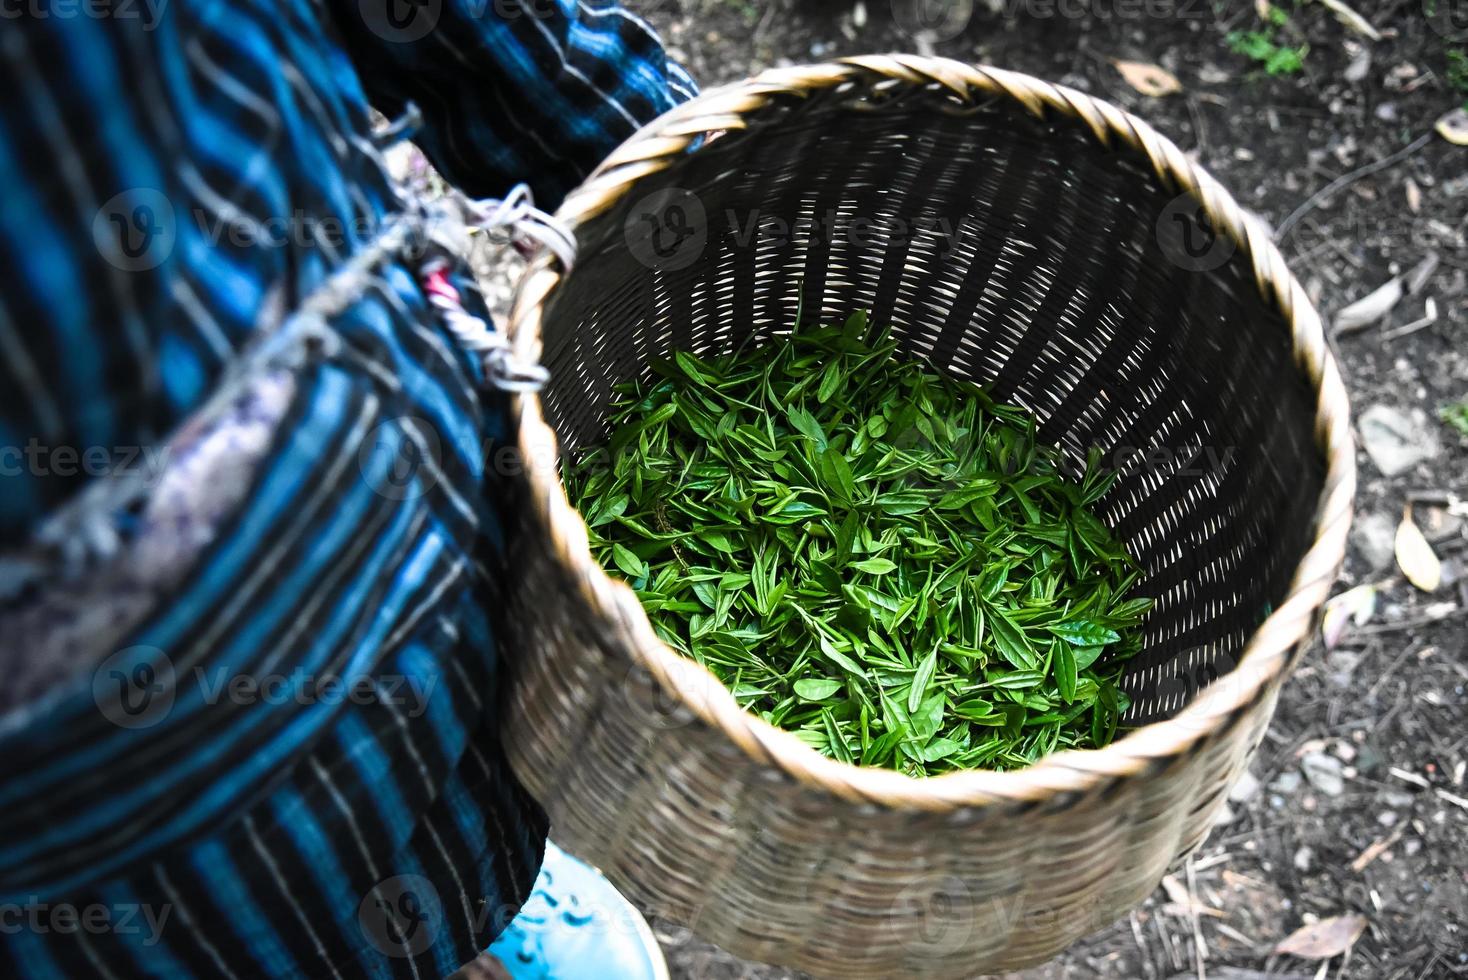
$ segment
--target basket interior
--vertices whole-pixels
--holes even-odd
[[[806,323],[869,309],[874,324],[890,325],[903,350],[952,375],[993,385],[996,397],[1026,406],[1041,420],[1043,436],[1074,460],[1097,446],[1121,477],[1096,510],[1146,570],[1137,592],[1157,600],[1124,684],[1134,703],[1126,721],[1137,725],[1172,715],[1203,685],[1231,669],[1246,640],[1282,597],[1310,539],[1325,466],[1313,439],[1314,404],[1305,378],[1293,361],[1288,323],[1258,292],[1247,256],[1211,231],[1190,198],[1162,184],[1143,155],[1121,146],[1103,147],[1085,125],[1056,113],[1039,120],[1007,98],[966,106],[933,89],[893,89],[874,97],[838,89],[772,105],[746,129],[714,137],[667,170],[643,179],[612,208],[579,228],[579,258],[545,309],[543,361],[553,374],[543,404],[567,451],[602,441],[613,384],[648,375],[648,362],[678,349],[719,354],[740,345],[773,343],[790,330],[803,297]]]

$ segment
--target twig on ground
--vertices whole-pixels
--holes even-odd
[[[1336,179],[1325,187],[1313,194],[1281,223],[1275,234],[1276,243],[1282,242],[1300,219],[1340,190],[1364,178],[1401,162],[1424,147],[1432,138],[1431,132],[1420,136],[1406,147],[1384,158],[1356,169]]]
[[[1387,670],[1381,673],[1366,694],[1363,701],[1369,703],[1388,678],[1396,676],[1397,668],[1416,652],[1417,647],[1415,643],[1410,645],[1397,656]],[[1356,632],[1364,632],[1368,627],[1361,627]]]
[[[1223,922],[1215,923],[1214,927],[1223,935],[1249,949],[1257,949],[1257,943],[1253,940],[1245,936],[1237,930]]]
[[[1463,809],[1468,812],[1468,800],[1460,796],[1450,793],[1445,790],[1439,788],[1434,791],[1439,798]]]
[[[1189,902],[1189,910],[1193,933],[1194,947],[1194,958],[1197,980],[1206,980],[1205,963],[1207,952],[1202,933],[1200,921],[1195,872],[1192,856],[1190,854],[1186,862],[1186,872]]]
[[[1406,825],[1402,824],[1393,833],[1384,838],[1379,838],[1365,849],[1361,853],[1350,865],[1352,871],[1358,873],[1362,871],[1399,840],[1403,835]]]
[[[1423,488],[1409,491],[1407,497],[1409,502],[1441,505],[1449,509],[1449,513],[1455,513],[1464,506],[1466,492],[1460,493],[1450,488]]]
[[[1160,942],[1174,971],[1181,969],[1183,965],[1183,961],[1177,947],[1176,940],[1169,931],[1164,928],[1163,921],[1168,917],[1161,915],[1155,915],[1152,920]]]
[[[1391,340],[1412,334],[1435,323],[1438,319],[1436,301],[1429,297],[1425,302],[1425,316],[1400,327],[1385,331],[1381,334],[1382,340]]]
[[[1336,237],[1331,235],[1316,222],[1312,219],[1306,222],[1313,232],[1314,231],[1326,247],[1333,251],[1345,261],[1358,270],[1364,270],[1365,266],[1362,259],[1354,254]]]
[[[1421,628],[1461,618],[1468,614],[1468,608],[1458,608],[1440,616],[1423,616],[1391,623],[1375,624],[1359,628],[1356,632],[1363,635],[1377,635]]]
[[[1217,853],[1204,858],[1196,863],[1195,870],[1200,873],[1209,870],[1218,865],[1225,863],[1230,860],[1231,855],[1226,849]]]
[[[1145,972],[1148,978],[1154,977],[1157,973],[1152,961],[1151,954],[1135,910],[1130,913],[1129,919],[1132,933],[1136,944],[1142,955]]]
[[[1399,779],[1413,784],[1425,789],[1431,788],[1430,783],[1423,777],[1417,774],[1395,767],[1390,767],[1388,770],[1389,774]]]

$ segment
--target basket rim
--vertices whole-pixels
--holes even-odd
[[[1296,363],[1316,392],[1315,438],[1327,465],[1315,517],[1315,537],[1296,567],[1287,596],[1249,638],[1234,669],[1201,691],[1174,717],[1142,726],[1103,748],[1057,752],[1025,768],[1006,771],[966,770],[925,777],[837,762],[738,706],[733,696],[708,670],[659,641],[630,586],[611,578],[590,555],[587,527],[567,499],[557,469],[557,443],[534,392],[516,393],[511,404],[519,423],[519,450],[531,506],[541,518],[558,560],[571,571],[583,598],[619,630],[633,660],[702,721],[718,729],[756,763],[775,767],[805,786],[853,802],[940,812],[993,805],[1038,803],[1060,794],[1085,794],[1169,766],[1234,728],[1238,720],[1258,710],[1272,710],[1274,694],[1315,629],[1319,612],[1343,564],[1357,480],[1347,394],[1317,311],[1289,269],[1263,223],[1247,214],[1213,177],[1142,119],[1084,93],[1013,71],[934,57],[890,54],[858,56],[821,64],[767,70],[751,78],[705,92],[648,123],[610,154],[562,204],[555,216],[572,230],[609,209],[644,177],[669,168],[701,138],[748,126],[748,119],[775,98],[843,86],[941,86],[964,101],[1008,96],[1038,118],[1055,112],[1084,124],[1104,147],[1116,140],[1145,153],[1163,183],[1194,195],[1213,224],[1251,261],[1257,285],[1289,324]],[[537,362],[542,350],[540,327],[546,303],[564,273],[557,259],[543,251],[533,259],[517,285],[508,326],[515,356]]]

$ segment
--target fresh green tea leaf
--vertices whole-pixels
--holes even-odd
[[[989,622],[991,626],[992,635],[1000,653],[1016,667],[1032,670],[1039,662],[1033,645],[1023,630],[1016,625],[1005,610],[996,608],[991,611]]]
[[[803,700],[810,701],[821,701],[831,698],[844,688],[840,681],[824,679],[809,679],[795,680],[793,687],[794,693]]]
[[[791,425],[799,432],[814,442],[817,450],[823,452],[827,447],[827,437],[820,424],[811,413],[798,406],[789,409],[786,414]]]
[[[885,575],[895,570],[897,566],[892,561],[882,558],[871,558],[852,563],[851,567],[865,573],[875,575]]]
[[[587,521],[592,554],[636,588],[658,637],[716,674],[743,707],[838,761],[928,775],[959,768],[1016,768],[1058,749],[1099,747],[1114,737],[1128,704],[1117,683],[1128,658],[1136,653],[1151,600],[1134,594],[1140,573],[1112,534],[1087,508],[1106,497],[1115,481],[1094,451],[1074,483],[1059,451],[1038,443],[1038,420],[1018,407],[998,404],[980,387],[944,377],[900,353],[892,337],[873,332],[860,312],[839,329],[799,326],[793,337],[732,354],[699,356],[683,351],[656,365],[652,382],[619,386],[607,444],[575,456],[566,469],[567,491]]]
[[[936,669],[938,652],[936,648],[919,663],[912,682],[908,703],[909,711],[916,712],[926,696],[928,687],[932,680]]]
[[[1077,665],[1072,646],[1068,643],[1061,643],[1056,646],[1054,667],[1057,690],[1062,700],[1068,703],[1074,702],[1077,680]]]
[[[1081,620],[1057,624],[1049,627],[1050,631],[1069,643],[1081,647],[1100,647],[1119,642],[1121,638],[1117,632],[1089,621]]]
[[[644,562],[639,558],[628,548],[620,544],[613,544],[612,549],[613,559],[617,567],[631,578],[636,579],[642,578],[648,574],[648,569]]]

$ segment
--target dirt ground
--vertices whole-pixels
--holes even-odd
[[[1285,255],[1328,319],[1401,273],[1409,287],[1382,320],[1341,332],[1335,341],[1358,418],[1373,413],[1361,443],[1401,433],[1395,461],[1362,451],[1358,524],[1341,589],[1374,582],[1381,587],[1369,623],[1350,627],[1330,652],[1319,645],[1288,685],[1264,747],[1208,843],[1139,909],[1025,978],[1418,978],[1468,975],[1468,577],[1467,508],[1448,509],[1453,495],[1468,498],[1468,441],[1438,418],[1442,405],[1468,400],[1468,151],[1433,133],[1434,122],[1468,95],[1468,24],[1425,15],[1450,0],[1359,0],[1353,6],[1383,37],[1372,42],[1317,3],[1287,3],[1288,21],[1272,37],[1282,47],[1308,46],[1299,71],[1271,76],[1229,46],[1228,33],[1263,28],[1253,3],[1002,0],[953,1],[956,20],[929,19],[945,33],[968,23],[947,39],[905,34],[922,0],[787,3],[776,0],[632,0],[705,87],[770,67],[863,52],[934,50],[941,55],[1026,71],[1106,98],[1148,119],[1214,172],[1242,203],[1277,227]],[[789,971],[747,964],[671,929],[662,931],[675,978],[791,978]],[[1406,505],[1415,501],[1414,515],[1445,564],[1444,584],[1430,595],[1409,585],[1392,560],[1393,533]],[[1314,920],[1349,914],[1365,917],[1365,931],[1344,956],[1314,961],[1271,952],[1280,939]],[[1160,65],[1180,80],[1183,92],[1154,99],[1132,89],[1113,65],[1117,58]]]

